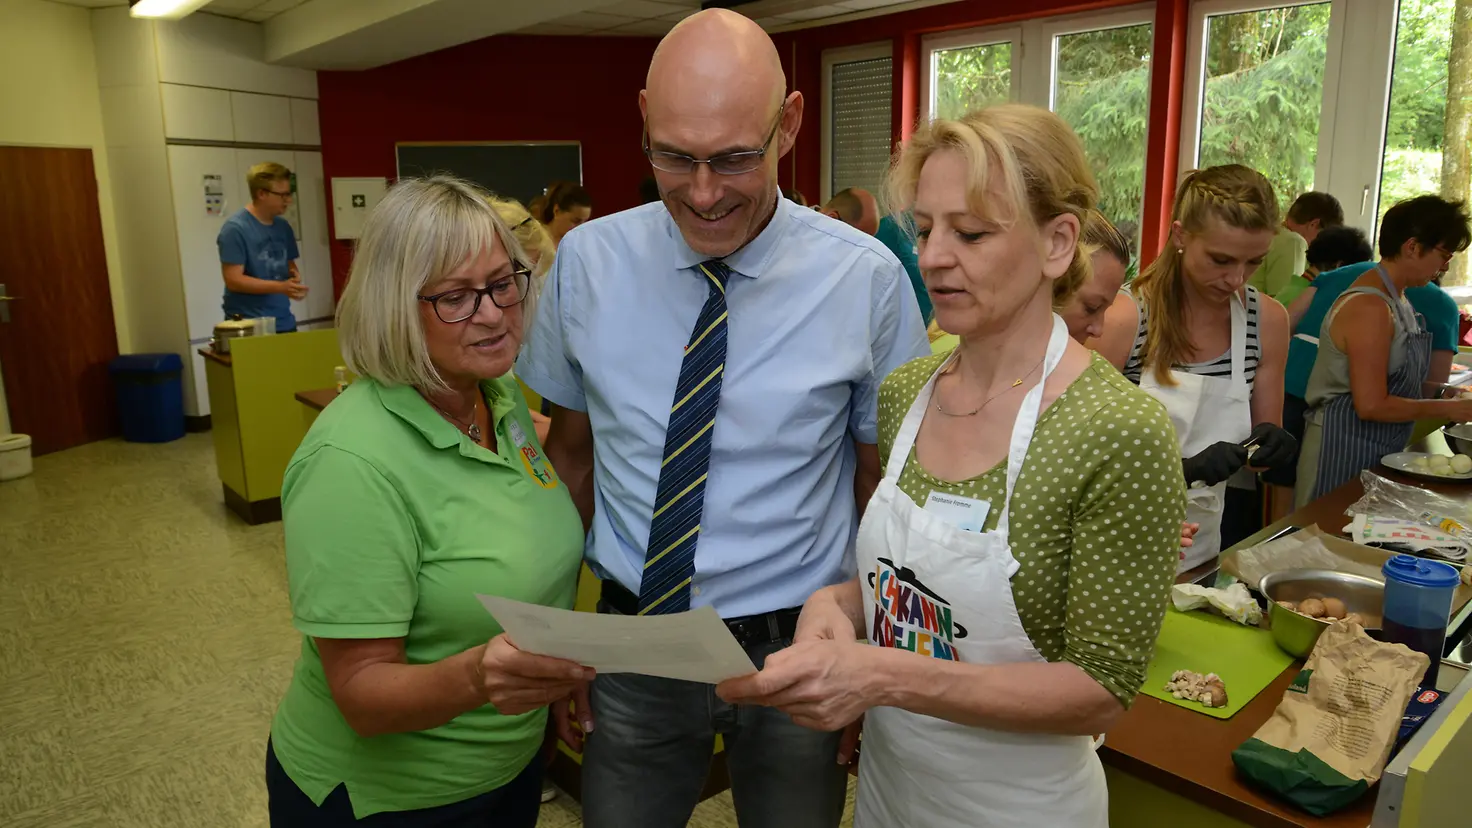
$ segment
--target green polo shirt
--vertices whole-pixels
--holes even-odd
[[[1290,284],[1292,280],[1303,272],[1306,266],[1306,256],[1307,242],[1295,232],[1279,226],[1262,263],[1248,280],[1249,284],[1268,296],[1275,296]]]
[[[276,713],[271,732],[274,750],[291,779],[318,805],[340,784],[345,784],[358,819],[377,812],[422,809],[461,801],[507,784],[534,758],[543,740],[546,710],[506,717],[487,704],[428,731],[360,737],[348,725],[331,697],[314,639],[404,638],[408,664],[431,663],[483,644],[502,631],[475,597],[480,593],[571,609],[583,548],[583,525],[568,493],[546,461],[516,381],[509,375],[483,384],[496,434],[496,454],[472,442],[409,387],[386,387],[366,378],[354,382],[314,423],[286,470],[282,494],[287,569],[294,622],[304,639],[292,681]]]

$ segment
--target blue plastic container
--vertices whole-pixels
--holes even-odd
[[[1421,683],[1422,687],[1435,688],[1454,596],[1459,583],[1458,570],[1447,564],[1406,555],[1395,555],[1383,565],[1382,572],[1386,578],[1382,636],[1385,641],[1403,644],[1428,656],[1430,665]]]
[[[120,423],[123,439],[132,442],[159,443],[180,439],[185,433],[182,380],[182,361],[176,353],[140,354],[119,356],[110,363],[110,370],[116,389]]]

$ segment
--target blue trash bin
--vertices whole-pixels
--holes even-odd
[[[180,439],[185,433],[182,381],[182,360],[176,353],[123,355],[116,358],[109,364],[116,388],[119,416],[123,438],[131,442],[161,443]]]

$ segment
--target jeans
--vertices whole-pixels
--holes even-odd
[[[740,828],[834,828],[839,824],[845,800],[847,772],[836,760],[840,733],[821,733],[795,725],[787,714],[772,708],[730,705],[716,697],[713,685],[630,674],[608,674],[594,679],[591,702],[596,726],[586,741],[582,767],[583,817],[586,828],[682,828],[689,821],[707,780],[716,734],[722,734],[736,812]],[[786,640],[746,648],[758,668],[767,656],[791,644]]]
[[[270,828],[334,828],[338,826],[370,828],[535,828],[538,819],[544,764],[538,756],[513,780],[499,788],[462,801],[425,809],[382,812],[355,821],[347,788],[340,783],[319,807],[292,781],[278,760],[268,740],[266,759],[266,780]]]

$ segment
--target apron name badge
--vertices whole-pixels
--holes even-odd
[[[924,511],[938,516],[961,530],[981,534],[984,530],[985,522],[990,510],[990,502],[936,491],[931,491],[924,506]]]
[[[507,426],[507,431],[528,474],[544,489],[556,488],[557,479],[550,463],[530,442],[518,421],[510,419]]]

